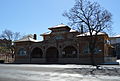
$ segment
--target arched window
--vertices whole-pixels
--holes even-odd
[[[77,52],[76,48],[75,48],[72,46],[68,46],[64,48],[62,52],[62,57],[65,58],[76,58],[77,56]]]
[[[26,50],[24,48],[20,48],[22,49],[19,49],[18,54],[20,56],[25,56],[26,54]]]

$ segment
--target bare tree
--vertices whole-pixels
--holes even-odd
[[[109,12],[105,9],[101,7],[98,3],[94,2],[92,2],[85,0],[76,0],[74,7],[69,10],[68,13],[66,10],[63,14],[63,16],[67,17],[70,21],[70,24],[73,26],[77,26],[79,30],[80,29],[82,29],[79,27],[83,27],[83,30],[87,30],[88,31],[90,35],[88,36],[90,36],[89,47],[91,55],[91,57],[92,65],[96,65],[94,61],[94,52],[96,45],[96,40],[95,40],[99,32],[100,32],[106,29],[110,29],[111,27],[111,16],[112,16],[110,12]]]
[[[4,29],[6,30],[2,31],[2,35],[1,33],[0,38],[9,40],[14,41],[19,39],[21,35],[20,36],[20,32],[13,32],[10,30]]]
[[[5,42],[6,46],[5,48],[10,50],[12,53],[14,50],[14,46],[12,44],[13,41],[17,40],[21,37],[20,32],[13,32],[10,30],[4,29],[6,30],[2,31],[2,35],[1,33],[0,38],[3,39],[3,41],[6,40]]]

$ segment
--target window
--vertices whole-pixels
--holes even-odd
[[[86,46],[83,51],[83,54],[89,54],[90,52],[90,50],[88,46]],[[94,50],[94,54],[98,54],[102,52],[103,51],[99,48],[97,46]]]
[[[94,49],[94,54],[98,54],[103,51],[97,47],[97,48]]]
[[[83,50],[83,54],[89,54],[90,52],[88,43],[84,48]]]
[[[85,54],[89,54],[90,51],[89,48],[85,47],[87,48],[84,48],[83,53]]]
[[[63,39],[63,36],[59,35],[54,37],[56,38],[54,39],[60,40],[58,39]]]
[[[25,56],[26,54],[26,50],[25,52],[24,48],[20,48],[22,49],[19,49],[18,54],[20,56]]]

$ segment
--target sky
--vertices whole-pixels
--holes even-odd
[[[8,29],[14,32],[20,32],[22,34],[36,34],[40,37],[40,33],[41,34],[45,32],[49,31],[48,28],[62,23],[67,25],[69,21],[68,19],[62,16],[63,12],[66,10],[68,10],[73,7],[75,1],[73,0],[0,0],[0,34],[3,30]],[[120,34],[120,28],[119,30],[120,24],[120,6],[119,7],[120,0],[91,0],[89,1],[94,1],[98,2],[101,6],[108,10],[113,15],[112,18],[113,23],[112,25],[113,29],[112,31],[117,34]],[[42,38],[38,38],[40,39]]]

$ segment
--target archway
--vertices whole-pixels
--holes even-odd
[[[75,47],[71,46],[66,46],[62,51],[62,57],[65,58],[76,58],[77,56],[77,49]]]
[[[31,58],[42,58],[43,53],[41,49],[37,47],[35,48],[34,48],[31,54]]]
[[[53,47],[51,47],[47,49],[46,54],[46,61],[49,63],[56,63],[58,60],[58,56],[59,54],[57,48]]]

